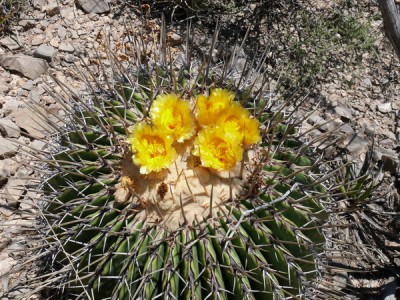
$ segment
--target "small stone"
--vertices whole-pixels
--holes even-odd
[[[34,84],[33,86],[33,82],[32,80],[28,80],[20,87],[23,89],[29,91],[33,88]]]
[[[60,12],[58,4],[58,3],[56,0],[55,2],[49,1],[49,3],[45,8],[46,14],[51,17],[59,13]]]
[[[392,107],[390,102],[386,102],[388,103],[385,103],[377,105],[377,109],[382,113],[390,113],[392,111]]]
[[[383,171],[387,171],[391,174],[395,174],[397,172],[399,165],[399,159],[397,153],[391,150],[380,147],[375,147],[373,151],[373,156],[376,161],[381,161],[382,163],[382,167]]]
[[[74,48],[70,43],[61,42],[59,46],[59,50],[64,52],[73,53],[75,49]]]
[[[347,121],[352,119],[352,116],[351,111],[348,107],[341,105],[337,105],[339,106],[334,107],[334,112],[338,115],[343,118]]]
[[[64,57],[64,61],[68,63],[72,63],[77,59],[74,55],[68,54],[67,53]]]
[[[26,178],[33,173],[33,170],[29,168],[22,166],[17,170],[16,176],[19,178]]]
[[[31,137],[36,138],[44,138],[48,133],[52,131],[50,125],[42,119],[43,117],[33,110],[29,108],[23,108],[13,112],[9,117],[10,118],[14,119],[16,124],[21,128],[25,130]],[[41,114],[45,115],[48,113],[44,109],[38,108]]]
[[[16,38],[10,37],[11,36],[7,36],[0,40],[0,45],[1,45],[8,48],[8,49],[12,51],[12,50],[16,50],[20,48],[22,48],[21,47],[17,41]]]
[[[360,105],[354,104],[353,103],[352,108],[359,111],[360,112],[366,112],[367,109],[366,108],[364,105]]]
[[[311,125],[315,125],[324,123],[324,120],[320,117],[318,113],[314,113],[312,114],[311,114],[307,120],[307,124],[308,123]]]
[[[49,43],[52,47],[57,48],[59,47],[59,38],[55,37],[56,38],[52,38],[49,42]]]
[[[29,98],[29,99],[38,104],[40,101],[40,95],[38,91],[39,90],[33,89],[29,92],[28,96]]]
[[[55,49],[51,46],[46,45],[42,44],[34,51],[33,56],[39,58],[45,59],[48,62],[52,62],[54,58],[55,54]]]
[[[16,154],[20,146],[11,140],[1,137],[0,138],[0,158],[12,157],[13,156]]]
[[[355,132],[351,126],[348,123],[344,124],[344,125],[340,127],[339,131],[343,133],[352,134]]]
[[[24,186],[26,182],[23,180],[14,177],[9,179],[7,184],[5,187],[5,197],[9,207],[13,209],[19,208],[18,207],[20,198],[21,198],[25,191],[25,187]]]
[[[109,3],[105,0],[77,0],[78,5],[80,6],[85,13],[90,13],[97,14],[104,13],[110,11]]]
[[[0,80],[0,93],[1,93],[5,94],[9,92],[10,90],[11,89],[9,84]]]
[[[324,122],[320,127],[319,129],[324,132],[332,132],[337,130],[343,123],[339,118],[332,120],[328,122]]]
[[[60,25],[58,28],[57,33],[58,33],[58,37],[62,40],[65,38],[67,33],[66,28]]]
[[[350,136],[342,142],[339,146],[342,148],[346,149],[350,154],[351,155],[355,156],[366,152],[368,147],[368,141],[363,138],[362,137],[355,134]]]
[[[11,120],[5,119],[0,119],[0,131],[3,136],[4,137],[15,138],[19,138],[20,134],[21,134],[20,131],[19,127],[13,122]]]
[[[36,79],[48,70],[48,65],[45,60],[24,55],[11,55],[9,56],[4,56],[0,62],[1,65],[6,69],[11,71],[15,71],[20,73],[24,76],[30,79]]]
[[[18,96],[23,97],[27,97],[29,92],[28,91],[23,89],[19,89],[17,93]]]
[[[19,21],[18,25],[22,27],[25,31],[27,30],[35,27],[36,23],[34,20],[28,20],[24,19],[24,20]]]
[[[369,87],[372,86],[372,83],[370,78],[365,78],[362,82],[365,87]]]
[[[32,46],[37,46],[43,44],[45,39],[42,35],[36,35],[38,36],[34,36],[31,42]]]
[[[35,149],[39,151],[43,150],[46,146],[46,143],[40,140],[36,139],[31,143],[30,147],[31,146],[34,150]]]
[[[44,8],[47,1],[45,0],[31,0],[32,4],[35,9],[42,10],[43,6]]]
[[[6,159],[0,160],[0,176],[7,177],[9,177],[14,176],[19,166],[17,162],[14,159],[10,158],[4,158]]]

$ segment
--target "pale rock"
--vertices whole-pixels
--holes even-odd
[[[373,85],[372,84],[371,79],[367,77],[368,78],[363,79],[363,80],[362,82],[365,87],[369,87]]]
[[[49,43],[52,47],[57,48],[59,47],[59,38],[55,37],[51,39],[50,39]]]
[[[72,63],[78,59],[73,55],[69,54],[65,54],[64,59],[64,61],[68,63]]]
[[[377,109],[382,113],[390,113],[392,111],[392,107],[391,102],[386,102],[388,103],[385,103],[377,105]]]
[[[24,55],[8,55],[10,56],[5,56],[1,59],[0,64],[6,69],[11,71],[15,71],[20,73],[24,76],[30,79],[36,79],[48,70],[48,65],[45,60]]]
[[[53,104],[56,103],[56,99],[53,97],[49,95],[43,95],[42,97],[42,101],[47,105]]]
[[[28,176],[32,175],[33,171],[31,168],[28,168],[24,166],[22,166],[17,170],[16,177],[23,179],[24,178],[30,177]]]
[[[10,120],[6,119],[0,119],[0,133],[1,133],[3,137],[14,138],[19,138],[19,137],[21,134],[19,127],[14,123]]]
[[[28,91],[23,89],[19,89],[17,93],[18,96],[23,97],[27,97],[29,93]]]
[[[51,29],[49,25],[50,25],[48,20],[43,20],[39,22],[38,27],[43,31],[51,32]],[[45,35],[47,36],[46,33]]]
[[[24,103],[23,102],[16,99],[16,97],[11,96],[8,96],[4,97],[3,112],[6,114],[4,115],[8,115],[14,111],[22,107],[24,107]]]
[[[334,112],[341,117],[347,120],[351,120],[352,119],[352,115],[351,111],[348,107],[341,105],[337,105],[339,106],[334,107]]]
[[[346,149],[349,153],[349,154],[353,156],[357,156],[366,152],[368,148],[368,141],[362,137],[356,134],[355,134],[348,136],[339,146],[342,148]]]
[[[45,40],[45,37],[41,35],[36,35],[38,36],[34,36],[31,42],[32,47],[33,46],[37,46],[43,44]]]
[[[5,82],[0,79],[0,93],[1,93],[5,94],[9,92],[11,88],[9,84]]]
[[[73,7],[68,7],[66,8],[62,8],[60,11],[61,17],[66,20],[73,21],[75,21],[75,12]]]
[[[337,118],[333,120],[328,121],[330,122],[325,122],[321,125],[319,129],[324,132],[332,132],[337,130],[343,123],[339,118]]]
[[[383,171],[386,171],[392,173],[390,174],[394,174],[397,172],[399,165],[399,159],[397,154],[395,151],[387,149],[380,147],[374,147],[373,154],[374,159],[381,162]]]
[[[44,138],[48,133],[52,131],[52,130],[49,124],[43,120],[43,116],[47,116],[47,112],[41,108],[37,108],[40,112],[40,114],[30,108],[24,108],[13,112],[8,118],[14,119],[17,125],[28,133],[30,137],[37,138]]]
[[[57,2],[58,1],[49,1],[49,4],[43,9],[45,10],[47,15],[51,17],[59,13],[60,11],[59,6]]]
[[[384,131],[383,135],[390,139],[394,141],[396,140],[396,136],[395,133],[394,133],[388,129]]]
[[[308,123],[311,125],[318,125],[324,123],[324,121],[317,112],[315,112],[309,116],[307,120],[307,124]]]
[[[61,42],[58,48],[59,50],[64,52],[73,53],[75,49],[74,48],[70,43]]]
[[[12,158],[6,158],[2,160],[0,160],[0,176],[7,177],[14,176],[19,166],[17,162]]]
[[[58,27],[57,34],[58,32],[58,36],[62,41],[65,38],[67,33],[66,28],[61,25]]]
[[[40,95],[37,89],[33,89],[29,92],[28,97],[29,99],[34,102],[38,104],[40,101]]]
[[[34,20],[28,20],[24,19],[24,20],[19,21],[18,25],[22,27],[25,31],[34,27],[35,27],[36,23]]]
[[[1,262],[0,267],[0,276],[2,285],[1,285],[4,292],[8,291],[9,285],[10,275],[6,273],[11,272],[13,267],[17,264],[17,261],[12,258],[8,256],[8,254],[4,252],[0,257]]]
[[[12,141],[12,140],[1,137],[0,138],[0,158],[12,157],[13,156],[16,154],[19,148],[19,145]]]
[[[4,189],[5,191],[5,196],[7,203],[10,208],[15,209],[18,207],[20,198],[22,197],[25,191],[25,187],[26,181],[15,177],[11,177],[8,181]]]
[[[14,37],[7,36],[0,40],[0,45],[1,45],[8,48],[8,49],[12,51],[21,48],[21,47],[17,41],[18,40]]]
[[[23,89],[29,91],[33,88],[34,85],[32,80],[29,80],[25,81],[21,87]]]
[[[104,13],[110,11],[110,7],[109,6],[108,1],[102,0],[77,0],[78,5],[81,7],[84,12],[89,13],[97,14]]]
[[[56,53],[54,48],[51,46],[42,44],[34,51],[33,56],[39,58],[45,59],[48,62],[52,62]]]
[[[354,134],[355,132],[353,128],[347,123],[343,125],[342,125],[339,130],[340,132],[348,134]]]
[[[47,2],[47,0],[31,0],[31,2],[34,8],[40,10],[42,10],[45,6]]]
[[[30,147],[31,146],[34,149],[39,151],[43,150],[46,146],[46,143],[43,141],[36,139],[31,143]]]

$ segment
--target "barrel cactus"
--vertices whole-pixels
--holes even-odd
[[[169,59],[164,46],[153,47],[153,53],[137,46],[143,53],[128,63],[120,61],[111,53],[113,77],[94,78],[90,86],[92,93],[90,99],[80,99],[70,91],[71,100],[59,99],[73,110],[60,130],[57,141],[59,151],[45,161],[52,173],[43,185],[45,204],[43,208],[44,233],[50,254],[46,286],[55,288],[68,298],[107,299],[273,299],[307,297],[318,274],[318,260],[325,241],[321,226],[326,218],[323,202],[330,195],[323,185],[327,178],[322,174],[321,161],[312,156],[312,147],[301,141],[296,122],[273,100],[277,97],[264,90],[263,78],[252,69],[238,72],[234,67],[235,52],[229,64],[213,64],[210,57],[204,61],[193,59],[188,42],[184,59]]]

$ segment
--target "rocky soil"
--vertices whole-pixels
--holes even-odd
[[[50,85],[61,98],[65,93],[53,81],[58,80],[80,95],[87,93],[85,85],[76,75],[77,67],[89,65],[94,69],[98,68],[97,53],[106,58],[103,45],[106,37],[121,60],[129,58],[129,48],[125,45],[128,28],[140,28],[150,38],[158,35],[160,27],[160,18],[152,14],[150,6],[129,4],[129,10],[122,9],[119,1],[91,0],[64,0],[60,1],[34,0],[24,6],[18,22],[12,26],[10,32],[0,36],[0,279],[0,299],[21,299],[26,278],[34,275],[33,264],[22,267],[18,264],[21,253],[35,241],[35,233],[32,231],[37,203],[37,190],[25,188],[39,179],[27,164],[32,165],[31,158],[45,154],[46,146],[45,137],[55,131],[45,120],[50,110],[54,115],[52,121],[57,123],[65,114],[60,105],[48,91]],[[364,53],[361,63],[349,65],[346,69],[333,69],[317,82],[317,93],[311,93],[303,107],[304,113],[316,109],[304,124],[305,130],[317,125],[314,135],[330,131],[340,138],[337,144],[337,153],[348,155],[351,160],[363,162],[371,145],[375,145],[372,155],[373,161],[382,168],[387,179],[383,191],[388,199],[398,199],[399,156],[398,158],[400,132],[399,123],[400,100],[399,63],[382,31],[382,21],[377,18],[368,23],[377,53]],[[385,291],[384,287],[390,283],[389,296],[393,296],[397,286],[395,275],[390,276],[385,273],[380,280],[345,278],[360,289],[374,285],[377,289],[377,300]],[[368,3],[368,9],[357,14],[361,23],[371,19],[371,14],[378,15],[377,4],[366,1],[357,1],[363,4]],[[178,50],[183,41],[183,34],[169,26],[167,35],[172,46]],[[333,8],[334,4],[317,1],[312,1],[311,9],[314,13]],[[391,254],[398,256],[400,245],[398,237],[390,240]],[[399,207],[394,204],[390,207],[394,213],[399,213]],[[378,209],[388,206],[382,202]],[[254,3],[249,9],[258,9]],[[352,13],[351,9],[345,13]]]

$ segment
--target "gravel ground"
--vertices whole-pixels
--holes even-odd
[[[300,1],[285,1],[275,7],[267,8],[254,1],[221,17],[221,41],[230,41],[236,33],[244,34],[249,27],[250,44],[244,46],[244,59],[256,48],[267,53],[265,69],[270,71],[273,89],[280,90],[290,86],[308,97],[302,112],[315,111],[303,125],[305,130],[319,126],[312,134],[330,133],[339,139],[334,156],[342,155],[361,164],[373,143],[372,160],[383,169],[385,182],[379,190],[378,200],[368,204],[371,210],[339,214],[337,218],[342,222],[356,222],[361,226],[344,230],[336,237],[361,246],[352,249],[354,256],[336,261],[348,268],[367,242],[373,248],[362,254],[362,266],[368,273],[358,276],[351,272],[341,272],[332,274],[336,288],[345,283],[352,285],[353,289],[343,292],[364,299],[380,299],[385,295],[394,296],[400,274],[398,225],[399,201],[398,193],[399,163],[399,117],[400,101],[399,62],[383,32],[377,4],[372,1],[346,1],[352,4],[345,6],[343,1],[314,1],[305,4]],[[0,264],[0,299],[20,299],[26,290],[12,288],[24,286],[24,282],[35,274],[35,264],[19,265],[20,254],[35,243],[36,235],[33,230],[38,193],[32,189],[27,191],[23,187],[39,179],[37,173],[27,166],[33,154],[39,154],[46,149],[45,137],[54,131],[41,118],[39,105],[63,119],[64,111],[46,89],[50,85],[58,95],[63,96],[63,90],[53,82],[56,78],[81,95],[87,93],[84,83],[76,75],[74,66],[90,65],[95,71],[98,67],[97,52],[103,55],[104,38],[108,37],[119,58],[128,60],[131,50],[126,42],[128,28],[140,28],[149,40],[158,36],[161,22],[159,11],[164,8],[167,13],[171,7],[125,4],[118,1],[107,2],[99,1],[94,11],[88,13],[92,0],[69,1],[34,0],[22,7],[19,21],[11,25],[9,31],[0,36]],[[174,12],[175,26],[167,26],[167,35],[170,45],[178,51],[184,40],[185,21],[177,8]],[[199,13],[192,21],[203,29],[196,31],[198,43],[210,41],[208,34],[213,31],[215,20],[212,13],[208,18]],[[305,11],[301,14],[288,14],[284,3],[294,3]],[[282,70],[288,70],[290,62],[295,62],[292,72],[297,78],[276,78]],[[310,22],[307,33],[295,27],[297,17]],[[383,227],[389,234],[374,238],[369,232]],[[313,16],[326,16],[325,23],[314,23]],[[358,35],[352,36],[340,27],[343,23]],[[370,211],[389,211],[395,213],[387,217]],[[326,37],[319,31],[322,28],[337,38]],[[303,70],[312,67],[319,70],[311,74]],[[280,40],[283,36],[294,40],[286,40],[288,46]],[[313,52],[306,45],[314,45]],[[366,236],[358,235],[363,229]],[[375,222],[383,222],[374,227]],[[275,18],[282,18],[280,23]]]

